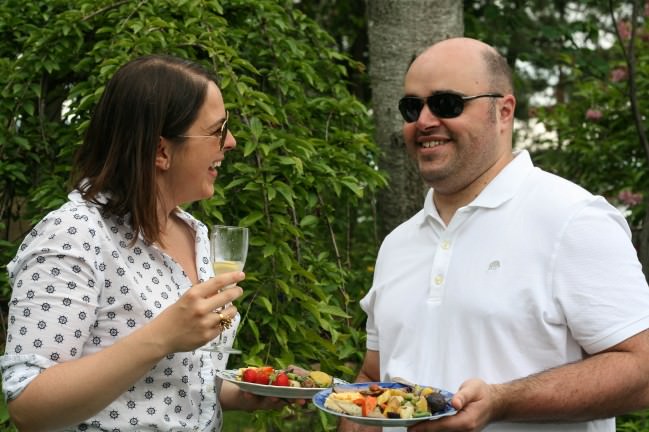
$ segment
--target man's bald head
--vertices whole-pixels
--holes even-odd
[[[461,37],[448,39],[436,43],[425,50],[414,60],[410,67],[411,68],[419,63],[428,63],[441,65],[450,66],[466,72],[466,68],[474,67],[475,81],[485,81],[490,90],[504,94],[513,93],[514,89],[511,69],[502,55],[490,45],[476,39]]]

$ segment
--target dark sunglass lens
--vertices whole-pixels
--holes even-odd
[[[464,101],[460,95],[449,93],[438,93],[440,94],[435,94],[429,97],[427,101],[430,109],[435,115],[441,118],[452,118],[457,117],[462,113],[464,106]]]
[[[406,122],[413,122],[417,120],[423,107],[423,102],[421,99],[412,97],[403,97],[399,102],[399,110],[403,117]]]

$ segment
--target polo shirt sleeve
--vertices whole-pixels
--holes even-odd
[[[379,287],[381,283],[382,277],[385,270],[386,254],[390,251],[390,247],[386,245],[392,240],[392,233],[386,237],[380,248],[376,259],[372,286],[366,295],[360,300],[360,306],[367,315],[366,324],[366,349],[374,351],[379,351],[379,332],[375,315],[375,306],[376,298],[379,293]]]
[[[377,351],[379,350],[379,339],[378,330],[375,324],[374,309],[374,305],[376,294],[376,289],[372,289],[360,300],[360,305],[367,315],[366,326],[366,347],[368,350]]]
[[[555,300],[563,310],[571,333],[587,353],[593,354],[613,346],[649,327],[649,290],[635,249],[632,244],[628,224],[620,212],[599,196],[574,213],[566,225],[555,249],[553,277],[553,293]]]

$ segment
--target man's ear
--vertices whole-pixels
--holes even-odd
[[[500,118],[501,123],[506,124],[513,124],[515,112],[516,100],[514,96],[510,94],[506,94],[503,98],[500,99],[499,110],[498,114]]]
[[[161,136],[159,142],[157,146],[156,153],[155,164],[157,168],[164,171],[168,170],[171,164],[171,151],[170,147],[171,145],[168,140]]]

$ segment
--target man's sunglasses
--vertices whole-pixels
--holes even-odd
[[[178,135],[178,137],[187,138],[210,138],[210,137],[214,138],[218,137],[219,141],[220,151],[222,151],[224,147],[226,138],[227,138],[228,129],[227,122],[228,124],[229,114],[226,110],[226,117],[222,125],[217,134],[205,135]]]
[[[494,93],[488,93],[471,96],[463,96],[459,94],[451,92],[439,92],[425,98],[412,96],[406,96],[400,99],[398,106],[401,114],[406,122],[415,122],[419,117],[425,103],[433,114],[440,118],[454,118],[460,116],[464,109],[465,103],[471,100],[484,97],[499,98],[504,96],[502,94]]]

